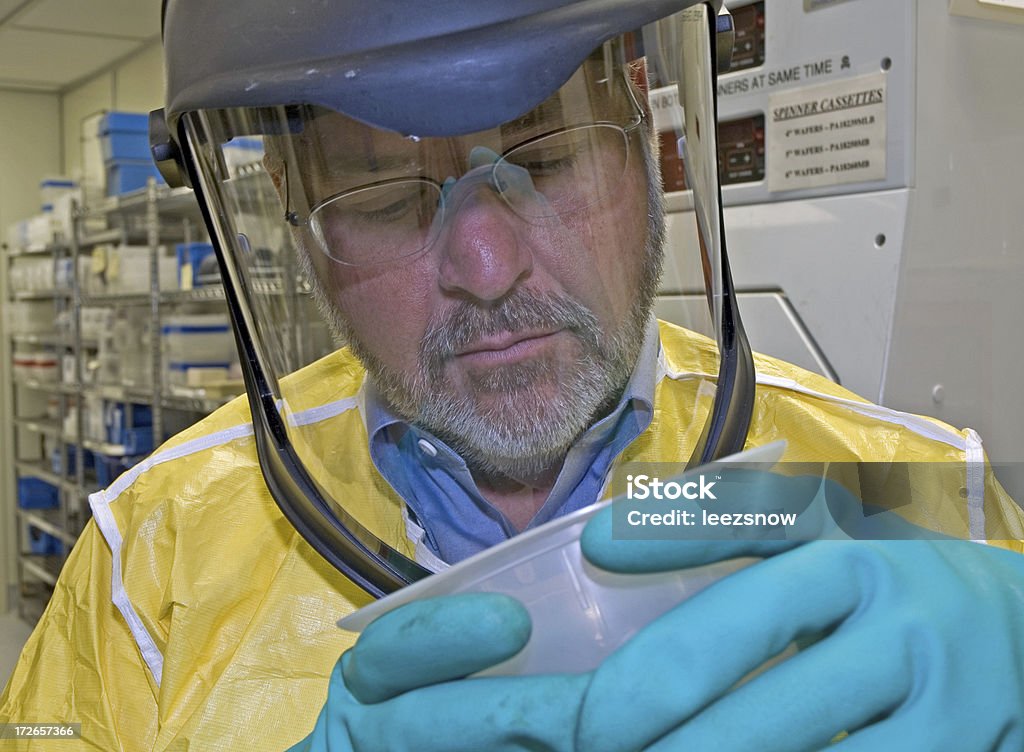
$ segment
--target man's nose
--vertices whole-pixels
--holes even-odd
[[[523,231],[522,222],[489,184],[477,183],[462,195],[454,196],[445,220],[446,227],[440,239],[441,255],[439,273],[441,288],[447,292],[469,296],[479,301],[490,302],[500,300],[532,273],[533,255]]]

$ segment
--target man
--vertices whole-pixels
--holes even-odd
[[[386,589],[607,496],[606,481],[626,462],[686,462],[699,444],[713,404],[720,356],[712,341],[649,318],[663,251],[661,202],[640,71],[619,33],[633,31],[687,3],[537,3],[526,9],[445,3],[344,10],[313,3],[252,3],[244,30],[214,46],[201,36],[227,22],[216,5],[178,1],[166,7],[170,120],[223,256],[225,280],[248,369],[251,413],[237,401],[180,435],[91,500],[95,521],[84,533],[3,697],[2,721],[80,721],[84,739],[98,749],[445,749],[810,749],[848,732],[840,748],[1020,749],[1024,561],[1019,554],[963,541],[931,541],[904,528],[906,540],[615,541],[602,515],[586,531],[583,550],[599,565],[623,571],[686,567],[741,555],[765,557],[654,623],[590,674],[463,679],[519,650],[531,628],[519,605],[498,595],[444,598],[399,609],[370,627],[356,645],[334,622]],[[758,358],[748,446],[784,438],[792,462],[933,462],[967,472],[963,493],[929,481],[928,469],[908,474],[909,518],[955,536],[1020,541],[1022,515],[987,473],[976,435],[867,404],[831,383],[769,358]],[[322,319],[351,346],[316,359],[274,345],[309,329],[314,313],[279,315],[290,299],[288,259],[298,259]],[[234,137],[262,135],[265,149],[256,177],[228,172],[219,148]],[[805,649],[739,687],[740,680],[796,639]],[[260,247],[281,248],[279,271],[260,267]],[[778,501],[803,488],[781,479]],[[337,553],[355,539],[355,563]]]

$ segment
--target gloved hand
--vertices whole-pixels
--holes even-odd
[[[465,594],[413,602],[382,616],[365,629],[352,649],[343,653],[330,678],[328,698],[311,734],[292,748],[291,752],[395,752],[401,750],[452,752],[500,752],[504,750],[571,750],[575,719],[587,677],[558,675],[540,677],[459,679],[513,656],[528,640],[531,621],[519,601],[497,594]]]
[[[840,731],[850,734],[833,748],[842,752],[888,750],[1024,751],[1024,555],[970,542],[938,538],[888,512],[864,516],[860,502],[836,484],[825,482],[826,495],[807,503],[805,481],[774,476],[753,504],[767,510],[801,507],[801,523],[785,537],[721,540],[615,540],[612,535],[613,510],[605,510],[588,524],[581,541],[585,556],[600,567],[621,572],[643,572],[690,567],[739,556],[766,558],[720,581],[653,622],[594,671],[582,703],[575,749],[599,752],[606,750],[808,750],[824,748]],[[812,635],[820,640],[737,687],[737,682],[792,643]],[[750,497],[716,489],[733,509]]]
[[[295,750],[550,750],[554,752],[601,752],[605,750],[819,750],[841,731],[852,734],[834,747],[840,750],[1022,750],[1024,741],[1024,556],[964,541],[939,540],[888,512],[864,516],[859,501],[834,485],[822,496],[819,479],[769,477],[751,487],[750,482],[717,486],[717,511],[797,510],[800,521],[786,534],[712,540],[622,540],[611,537],[613,510],[606,510],[589,523],[582,540],[584,554],[600,567],[628,573],[690,567],[745,555],[765,559],[720,581],[652,622],[590,674],[460,679],[512,655],[528,639],[528,616],[513,600],[494,594],[445,597],[409,604],[375,621],[341,660],[332,677],[328,700],[312,735]],[[739,681],[794,642],[810,637],[817,642],[737,687]]]

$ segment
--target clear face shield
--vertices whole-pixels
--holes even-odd
[[[428,573],[394,548],[396,510],[381,507],[392,495],[369,465],[368,443],[382,430],[387,451],[411,458],[442,445],[455,453],[482,486],[511,482],[549,488],[569,449],[597,422],[614,411],[647,349],[658,347],[652,313],[665,255],[663,198],[656,138],[651,127],[642,47],[670,41],[647,33],[615,39],[594,52],[565,84],[534,109],[489,130],[449,137],[419,137],[380,130],[323,107],[302,105],[193,112],[183,116],[181,128],[196,168],[191,180],[205,203],[238,338],[264,475],[284,514],[324,557],[373,595],[385,594]],[[718,342],[735,351],[736,323],[729,315],[730,281],[723,279],[720,215],[712,127],[710,160],[687,156],[689,184],[713,192],[703,219],[698,287],[707,289]],[[695,464],[738,449],[747,428],[723,420],[735,378],[720,393],[693,455]],[[703,77],[707,123],[713,123],[713,20],[702,6],[693,31],[705,44],[694,73]],[[659,68],[662,81],[680,66],[675,61]],[[233,155],[240,143],[248,147],[244,161]]]

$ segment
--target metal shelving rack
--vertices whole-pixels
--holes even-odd
[[[6,263],[23,256],[50,256],[55,266],[70,263],[70,284],[64,289],[9,292],[10,302],[52,301],[53,331],[9,334],[10,344],[54,349],[58,355],[58,377],[56,381],[12,375],[10,388],[15,409],[9,435],[14,439],[13,478],[38,478],[59,489],[59,505],[52,509],[23,509],[15,502],[18,533],[19,614],[32,624],[42,614],[65,559],[89,518],[88,495],[100,488],[94,476],[85,469],[84,450],[111,457],[125,454],[125,447],[87,437],[84,424],[84,400],[88,395],[122,403],[150,405],[155,444],[166,434],[168,412],[188,413],[193,421],[224,403],[231,395],[209,395],[200,389],[171,391],[166,381],[160,342],[161,325],[166,312],[188,306],[224,308],[224,293],[218,285],[187,291],[160,291],[159,256],[163,244],[192,241],[202,223],[191,191],[166,189],[151,180],[144,190],[107,198],[90,207],[75,207],[72,235],[39,249],[8,249]],[[98,343],[82,336],[82,309],[86,306],[144,310],[148,319],[151,375],[148,384],[92,383],[86,377],[85,362]],[[137,244],[149,247],[149,289],[145,293],[87,293],[78,260],[103,244]],[[31,553],[30,528],[53,537],[60,545],[57,552]],[[45,397],[56,406],[48,415],[18,413],[26,394],[35,394],[36,405]],[[101,216],[107,229],[91,232],[86,229]],[[71,355],[74,369],[62,368],[62,355]],[[53,461],[45,449],[56,445],[59,459]],[[58,330],[57,320],[65,322],[64,331]]]
[[[8,434],[13,440],[13,479],[34,478],[47,482],[57,489],[60,504],[54,509],[23,508],[15,502],[15,518],[20,614],[30,621],[39,615],[54,585],[66,552],[73,543],[80,525],[77,516],[82,505],[79,491],[82,486],[77,476],[55,470],[69,467],[69,451],[65,439],[64,423],[74,391],[72,387],[50,379],[15,374],[12,366],[11,393],[14,416]],[[51,324],[48,331],[27,333],[15,332],[9,334],[12,358],[19,347],[45,348],[56,355],[69,344],[66,334],[59,331],[56,323],[62,314],[68,322],[72,316],[74,291],[69,287],[55,288],[50,289],[10,290],[7,298],[11,304],[50,302]],[[58,267],[71,257],[72,252],[66,238],[56,237],[47,246],[8,249],[5,261],[9,270],[19,259],[32,258],[52,259],[52,279],[56,284]],[[31,539],[33,530],[37,536],[50,535],[62,550],[33,551]],[[59,457],[56,468],[49,462],[46,447],[50,442],[54,445]],[[40,412],[43,399],[50,401],[49,414]],[[20,414],[26,406],[31,406],[30,415]]]

